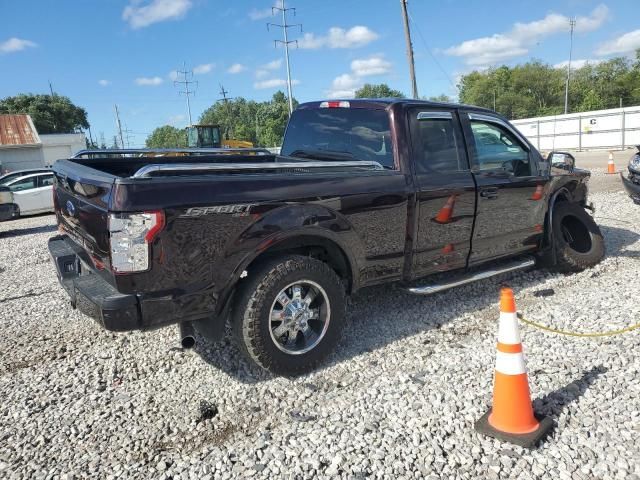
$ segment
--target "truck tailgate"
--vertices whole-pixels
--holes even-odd
[[[53,195],[55,210],[59,226],[66,233],[92,256],[94,261],[97,260],[108,267],[109,261],[108,208],[110,202],[115,179],[113,175],[62,159],[56,163],[53,170],[56,178],[56,182]]]

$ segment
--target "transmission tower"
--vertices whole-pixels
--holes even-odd
[[[195,95],[195,89],[198,86],[198,82],[191,80],[193,77],[193,71],[186,69],[186,63],[183,63],[183,70],[176,70],[177,75],[182,77],[182,79],[174,80],[174,86],[182,85],[183,90],[178,92],[186,96],[188,113],[189,125],[192,126],[192,119],[190,103],[190,95]],[[190,85],[195,85],[194,89],[190,89]]]
[[[569,22],[570,28],[570,47],[568,64],[567,69],[567,73],[565,89],[565,95],[564,114],[568,114],[568,100],[569,86],[571,67],[572,54],[573,42],[573,35],[576,22],[575,18],[571,18]]]
[[[289,104],[289,113],[291,114],[293,110],[293,101],[291,79],[289,55],[289,44],[295,43],[298,46],[297,40],[288,40],[288,29],[294,27],[299,27],[301,33],[302,31],[302,24],[287,24],[287,18],[286,16],[288,11],[292,11],[295,17],[296,8],[285,8],[285,0],[281,0],[278,6],[272,6],[272,15],[276,15],[276,12],[281,12],[282,16],[282,24],[267,23],[267,30],[271,26],[282,28],[284,40],[274,40],[276,48],[279,43],[284,45],[285,49],[285,54],[287,74],[287,84]]]

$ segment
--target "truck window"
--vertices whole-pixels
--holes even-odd
[[[383,110],[348,108],[307,108],[294,111],[289,122],[286,132],[281,154],[289,156],[303,156],[302,152],[324,152],[338,154],[343,154],[346,160],[376,161],[386,168],[394,168],[394,163],[391,140],[389,115],[387,111]],[[336,160],[336,156],[326,160]]]
[[[531,176],[531,169],[528,151],[524,149],[516,137],[506,129],[494,123],[478,120],[470,120],[475,148],[475,162],[477,170],[492,170],[505,171],[516,176]]]
[[[411,132],[415,165],[417,173],[424,173],[435,172],[440,173],[466,171],[468,167],[466,160],[460,154],[459,147],[462,143],[458,136],[451,112],[439,112],[411,111]]]

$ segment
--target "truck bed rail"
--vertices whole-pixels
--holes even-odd
[[[261,148],[180,148],[170,149],[147,148],[143,149],[99,149],[81,150],[70,158],[95,157],[102,157],[110,155],[129,155],[142,157],[151,156],[160,157],[175,154],[203,155],[220,154],[243,154],[272,155],[267,149]]]
[[[286,161],[284,162],[246,163],[199,163],[153,164],[147,165],[141,168],[134,173],[131,178],[142,178],[149,177],[154,173],[169,173],[173,172],[177,173],[192,172],[219,172],[243,170],[248,171],[281,170],[286,170],[303,173],[308,169],[321,170],[333,170],[337,168],[342,168],[364,170],[383,170],[382,165],[377,162],[368,161]]]

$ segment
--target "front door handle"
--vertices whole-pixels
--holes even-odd
[[[498,197],[499,190],[498,188],[492,187],[493,188],[488,188],[480,190],[480,196],[484,198],[490,199],[494,199]]]

